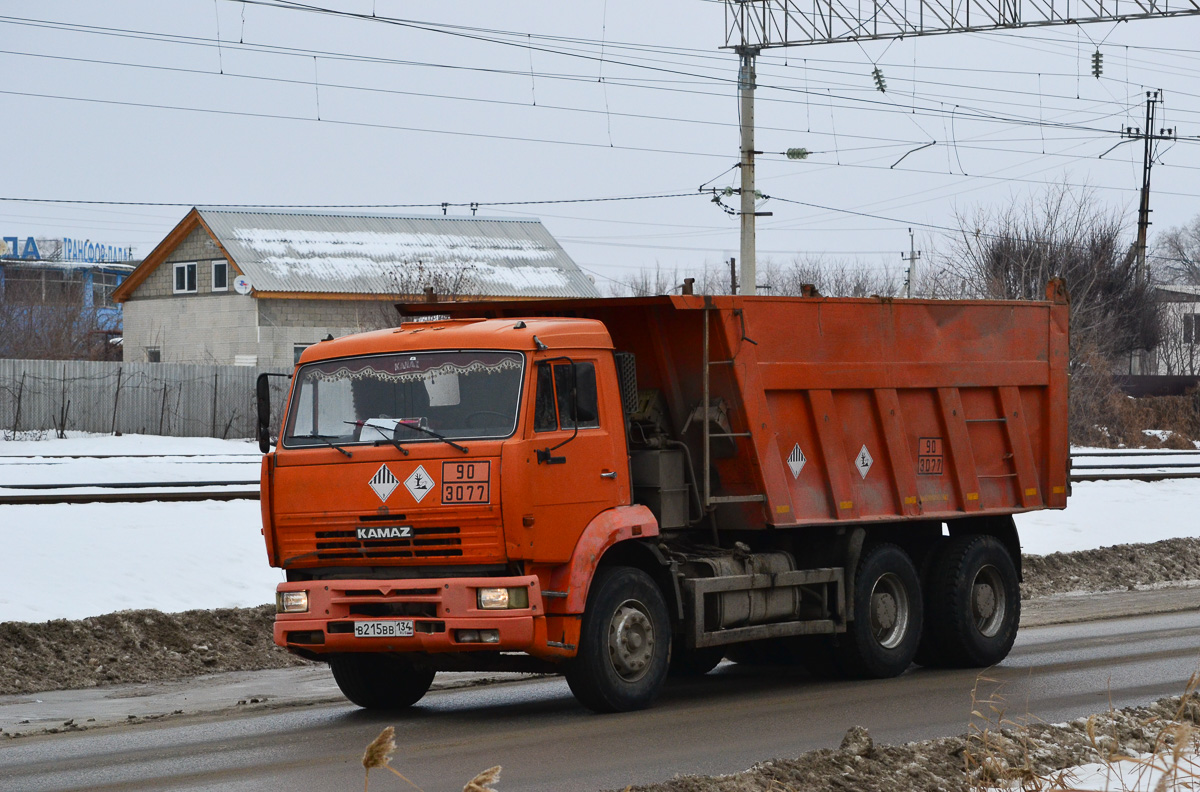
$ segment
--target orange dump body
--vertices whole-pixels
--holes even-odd
[[[681,432],[703,396],[705,323],[708,327],[709,395],[724,402],[728,425],[725,453],[712,455],[712,499],[763,496],[763,500],[719,505],[721,527],[751,529],[862,520],[937,519],[1065,507],[1068,489],[1067,382],[1068,341],[1066,296],[1045,302],[672,296],[628,299],[400,306],[402,311],[495,317],[556,315],[599,320],[609,330],[615,350],[635,353],[638,390],[655,389],[662,393],[674,430]]]

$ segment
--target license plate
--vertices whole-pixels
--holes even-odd
[[[354,632],[356,638],[379,638],[412,637],[414,633],[414,620],[390,620],[388,621],[358,621],[354,623]]]

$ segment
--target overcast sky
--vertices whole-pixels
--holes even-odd
[[[314,6],[378,17],[362,19],[270,5],[279,0],[0,0],[0,111],[6,120],[0,190],[0,236],[83,237],[148,253],[193,204],[423,204],[527,201],[688,194],[674,198],[480,208],[481,216],[539,218],[601,286],[648,266],[695,275],[738,252],[737,221],[696,191],[699,186],[737,186],[736,56],[724,49],[724,8],[711,0],[525,2],[309,0]],[[1165,117],[1157,122],[1193,139],[1162,146],[1153,174],[1153,234],[1200,215],[1200,50],[1200,16],[1171,19],[801,47],[765,52],[760,60],[758,102],[759,190],[776,198],[760,205],[759,258],[784,262],[807,253],[871,268],[899,268],[913,223],[919,248],[942,245],[956,214],[1027,200],[1050,184],[1091,185],[1095,198],[1135,226],[1142,153],[1140,141],[1117,145],[1123,126],[1144,126],[1144,90],[1165,90]],[[805,162],[788,162],[781,153],[792,146],[814,152]],[[1105,57],[1101,80],[1089,74],[1097,46]],[[878,62],[888,92],[877,91],[870,75]],[[395,211],[439,215],[436,207]],[[127,206],[73,202],[135,202]]]

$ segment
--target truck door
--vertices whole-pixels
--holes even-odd
[[[629,501],[628,463],[625,450],[623,418],[616,392],[615,370],[611,358],[579,356],[546,360],[537,364],[533,425],[534,454],[531,475],[532,514],[535,524],[533,554],[539,561],[560,562],[568,560],[581,533],[591,519],[604,510]],[[572,385],[575,392],[576,413],[572,415]]]

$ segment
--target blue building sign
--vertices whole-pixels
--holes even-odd
[[[68,262],[89,263],[120,262],[131,260],[133,251],[131,247],[122,247],[85,240],[62,238],[60,248],[61,252],[56,251],[50,255],[52,260]],[[42,260],[35,237],[4,236],[0,255],[1,259]]]
[[[124,261],[130,260],[132,256],[132,250],[128,247],[120,247],[93,242],[89,240],[76,240],[69,238],[63,238],[62,261],[70,261],[92,263]]]
[[[32,236],[26,238],[22,252],[18,256],[20,237],[11,236],[13,237],[5,236],[3,239],[5,246],[3,254],[0,258],[11,259],[19,258],[36,260],[40,259],[40,255],[35,240]]]

